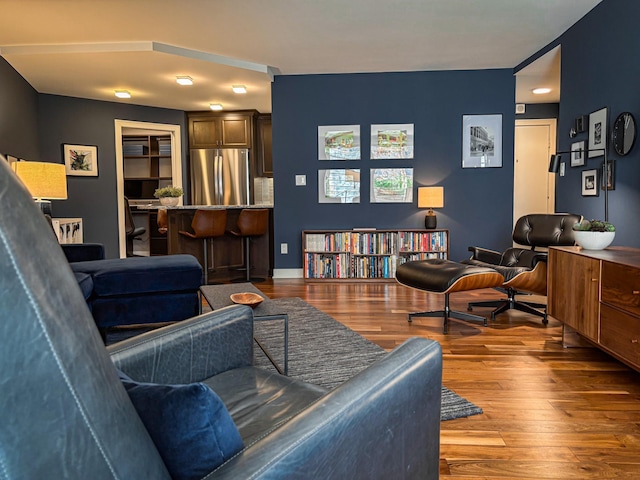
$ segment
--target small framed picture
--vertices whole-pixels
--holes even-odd
[[[586,170],[582,171],[582,196],[598,196],[598,169],[593,169],[591,170]]]
[[[608,160],[607,162],[603,162],[601,168],[601,189],[605,191],[605,180],[606,182],[606,190],[615,190],[615,160]],[[608,162],[608,168],[606,167]]]
[[[97,146],[74,145],[68,144],[63,144],[63,156],[67,175],[74,176],[98,176],[98,169]]]
[[[588,158],[603,156],[604,152],[607,147],[607,108],[603,108],[590,114],[589,120]]]
[[[462,162],[462,168],[479,168],[502,167],[502,115],[463,115],[463,132],[462,143],[463,147]]]
[[[581,166],[585,166],[585,141],[576,142],[571,145],[571,167]]]

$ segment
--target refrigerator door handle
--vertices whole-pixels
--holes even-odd
[[[224,202],[224,194],[223,161],[219,151],[216,152],[217,166],[217,170],[218,192],[218,204],[223,206]]]

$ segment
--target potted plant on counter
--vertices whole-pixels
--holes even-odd
[[[176,206],[178,203],[180,198],[184,193],[182,188],[170,185],[168,186],[156,189],[154,193],[154,197],[158,198],[163,206]]]
[[[572,227],[576,243],[586,250],[601,250],[609,246],[613,241],[615,237],[615,226],[611,223],[599,220],[584,220],[577,223]]]

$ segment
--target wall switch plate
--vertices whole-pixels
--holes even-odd
[[[286,243],[281,243],[281,254],[288,254],[288,244]]]
[[[565,162],[561,162],[559,170],[559,174],[561,177],[565,176]]]
[[[296,175],[295,178],[295,182],[296,186],[306,186],[306,175]]]

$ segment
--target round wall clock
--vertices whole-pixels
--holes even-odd
[[[612,135],[612,143],[615,151],[618,155],[623,156],[627,155],[634,145],[636,137],[636,125],[635,120],[632,114],[628,112],[622,112],[616,119],[613,126]]]

